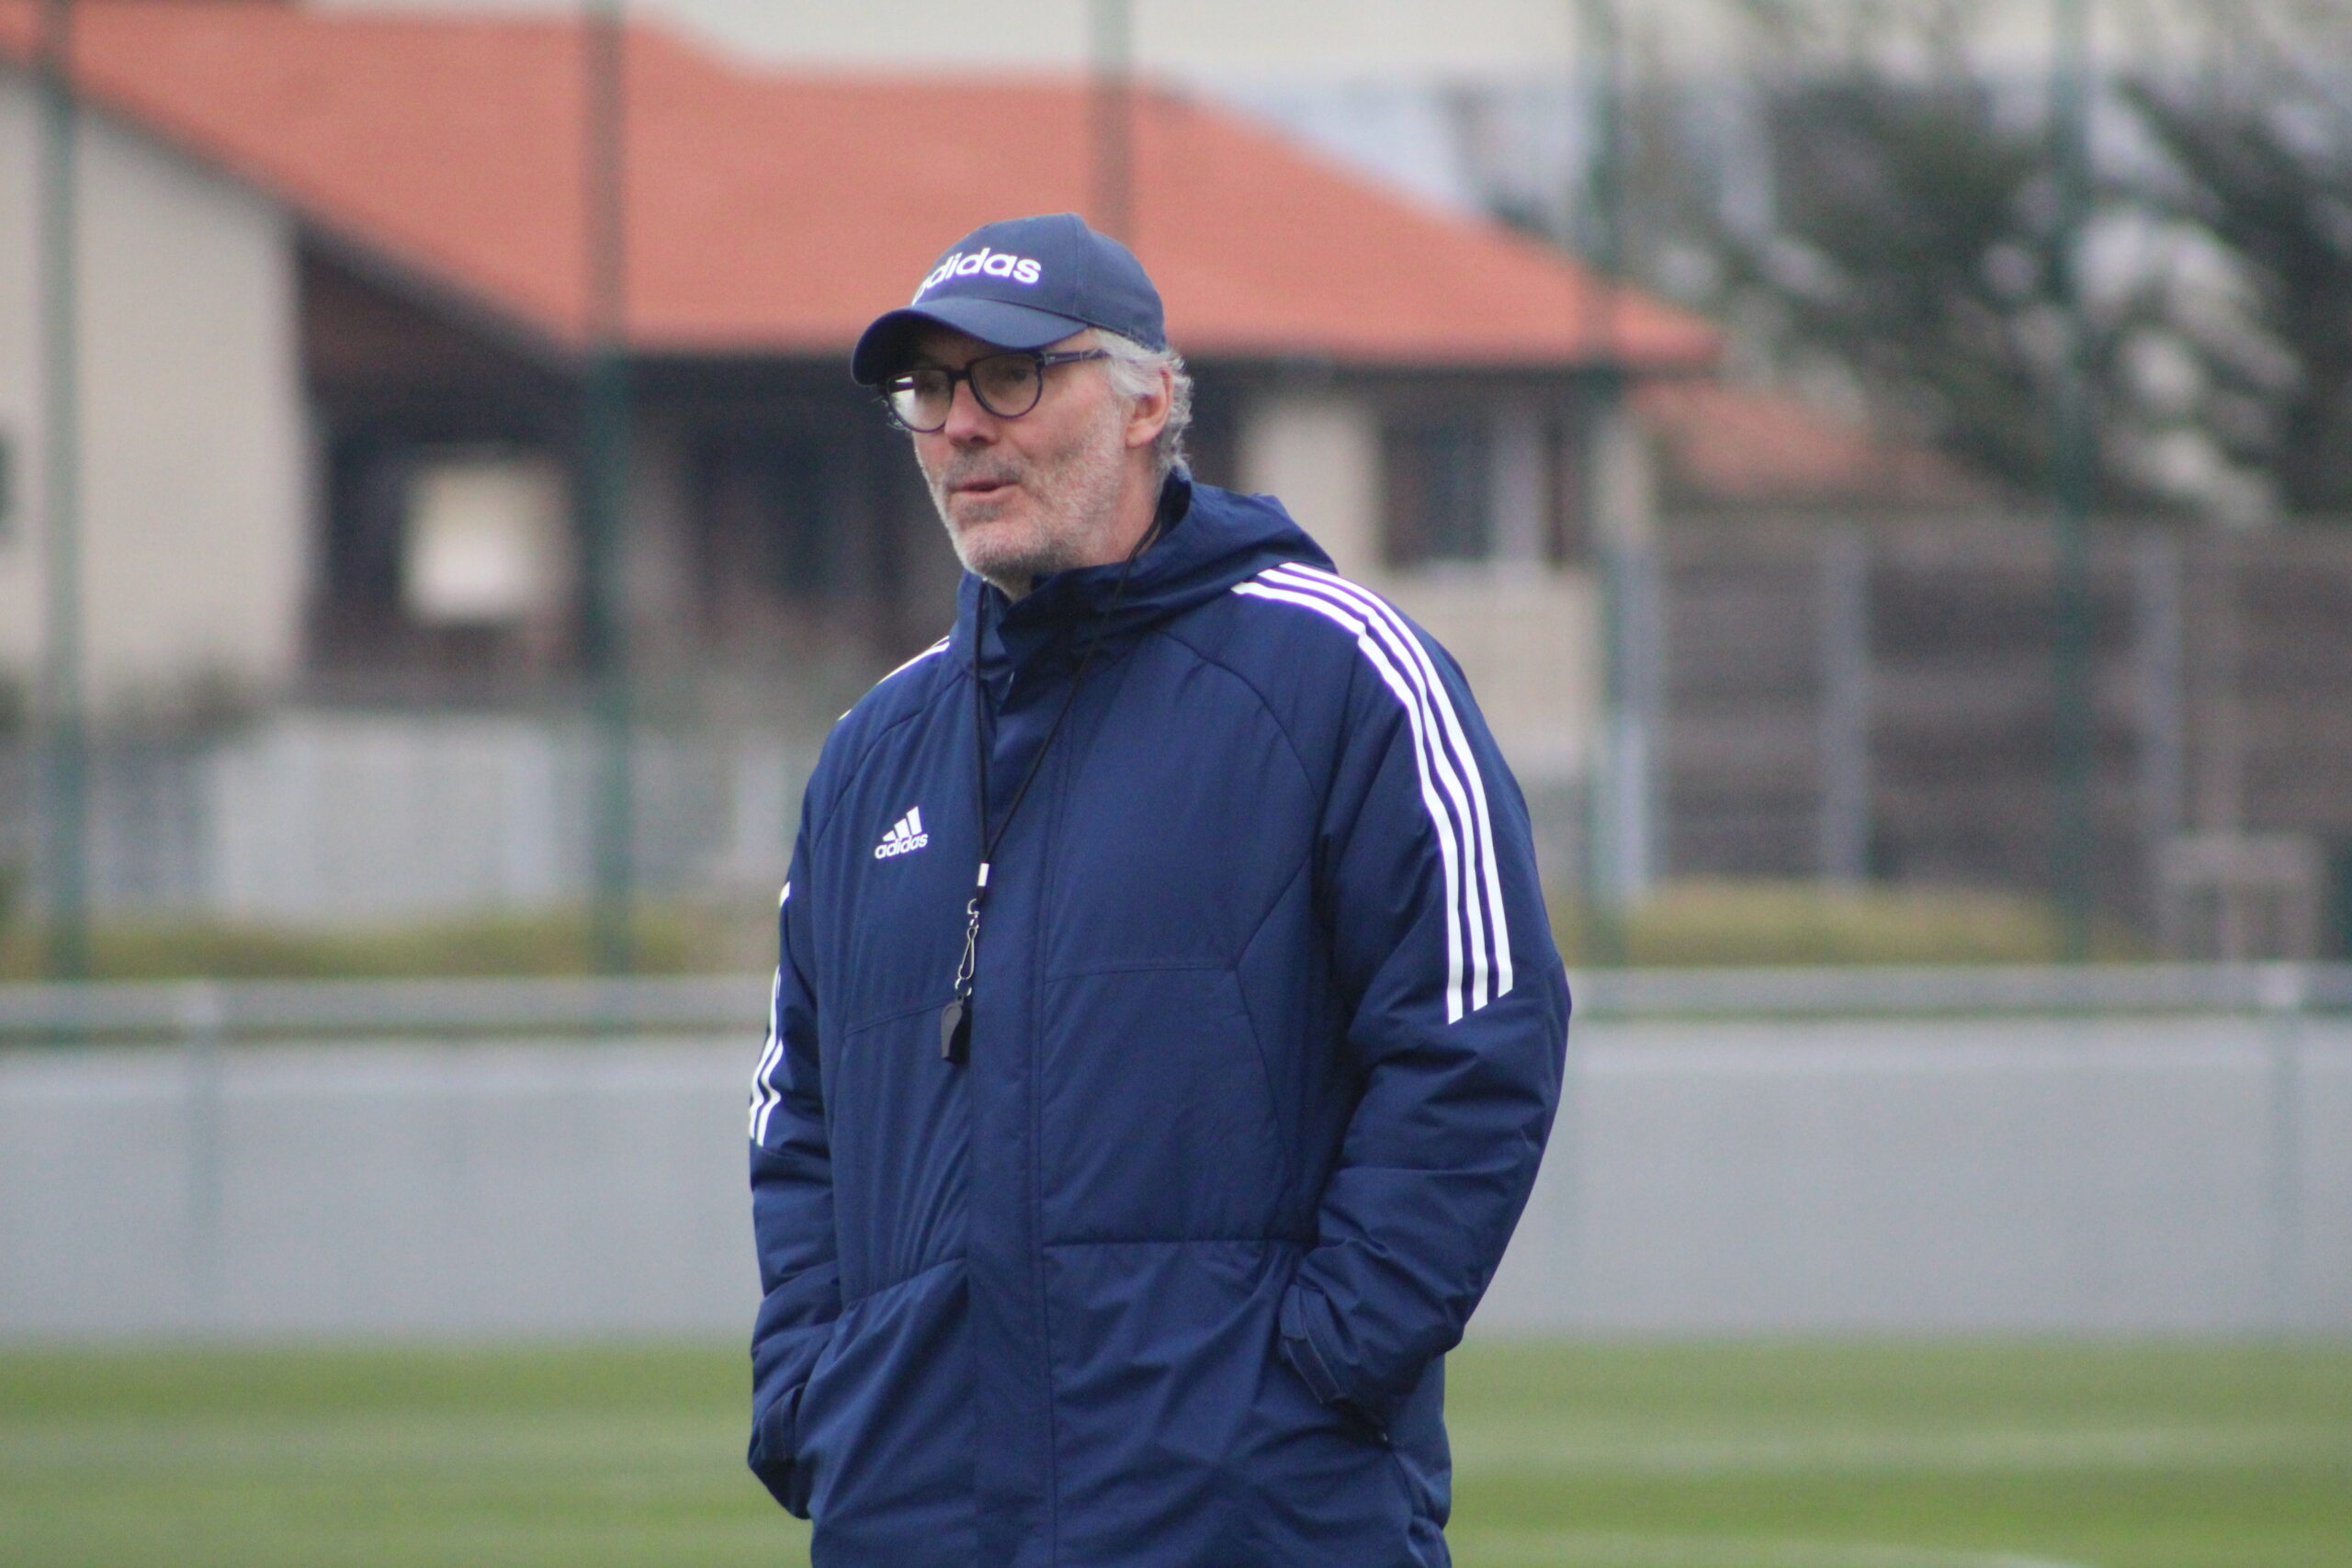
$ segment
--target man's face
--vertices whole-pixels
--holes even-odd
[[[967,383],[957,383],[949,417],[941,431],[912,434],[915,454],[956,553],[966,569],[1017,594],[1046,574],[1105,560],[1105,542],[1117,526],[1117,503],[1130,451],[1126,436],[1131,401],[1111,388],[1100,361],[1049,367],[1037,407],[1015,419],[1000,418],[980,406]],[[966,334],[940,328],[922,337],[911,363],[959,369],[999,348]],[[1050,346],[1055,351],[1088,346],[1081,333]]]

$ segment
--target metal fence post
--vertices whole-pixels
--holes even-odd
[[[82,466],[77,171],[78,107],[72,62],[74,15],[72,0],[46,0],[40,10],[37,72],[41,117],[39,259],[43,434],[41,537],[42,623],[40,689],[43,886],[47,921],[47,973],[51,979],[77,982],[89,976],[87,746],[84,659],[84,570],[81,534]]]
[[[1133,20],[1128,0],[1093,0],[1090,14],[1091,215],[1097,230],[1132,246],[1135,243],[1133,88]]]
[[[187,1098],[186,1153],[187,1179],[183,1245],[190,1326],[214,1332],[223,1327],[224,1196],[221,1040],[226,1022],[226,997],[219,981],[197,980],[180,985],[174,1003],[182,1045]]]
[[[1551,1159],[1557,1162],[1561,1229],[1559,1247],[1564,1292],[1557,1317],[1563,1324],[1580,1327],[1580,1313],[1589,1309],[1589,1293],[1587,1288],[1588,1223],[1585,1208],[1589,1182],[1587,1171],[1588,1093],[1580,1031],[1590,1029],[1590,1021],[1570,1026],[1563,1060],[1561,1084],[1548,1150]]]
[[[2162,916],[2163,890],[2156,884],[2156,860],[2164,846],[2181,831],[2186,815],[2186,727],[2184,714],[2185,637],[2182,547],[2177,537],[2154,533],[2138,541],[2133,553],[2133,614],[2139,716],[2139,800],[2146,893],[2144,908]]]
[[[1818,829],[1818,869],[1825,881],[1846,887],[1859,886],[1868,875],[1870,829],[1869,601],[1867,546],[1860,530],[1849,524],[1826,534],[1822,540],[1819,649],[1821,690],[1818,737],[1822,779]]]
[[[2276,1335],[2291,1334],[2299,1325],[2302,1247],[2302,1020],[2311,989],[2304,964],[2277,964],[2263,966],[2256,994],[2266,1017],[2268,1098],[2267,1221],[2268,1290],[2267,1326]]]
[[[2092,89],[2088,0],[2057,0],[2050,88],[2052,153],[2063,213],[2057,243],[2066,321],[2064,349],[2052,407],[2051,479],[2057,560],[2053,615],[2053,826],[2052,881],[2061,929],[2061,956],[2069,963],[2088,961],[2094,905],[2097,716],[2088,531],[2098,479],[2098,441],[2079,254],[2093,197],[2089,125]]]
[[[584,666],[589,685],[594,753],[590,812],[593,957],[600,974],[627,974],[635,965],[635,849],[634,710],[628,629],[627,553],[631,420],[627,305],[626,75],[627,39],[622,0],[589,0],[582,26],[583,185],[586,352],[580,409]]]

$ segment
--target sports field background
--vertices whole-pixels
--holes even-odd
[[[2341,1568],[2352,1562],[2352,1344],[1684,1343],[1568,1344],[1485,1341],[1456,1353],[1449,1371],[1458,1477],[1453,1547],[1464,1568]],[[0,1563],[15,1568],[400,1568],[420,1565],[706,1568],[805,1563],[804,1536],[741,1467],[747,1363],[734,1346],[681,1348],[56,1350],[0,1352]]]

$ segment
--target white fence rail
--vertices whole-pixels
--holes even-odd
[[[2291,967],[1609,974],[1581,979],[1565,1106],[1542,1182],[1478,1324],[1480,1330],[2352,1332],[2352,969]],[[0,987],[0,1337],[317,1334],[573,1335],[746,1332],[754,1292],[743,1184],[742,1105],[765,1002],[762,978]]]
[[[501,908],[541,908],[586,897],[591,887],[590,819],[596,742],[579,721],[505,715],[284,708],[209,734],[101,737],[88,758],[89,896],[101,911],[196,913],[267,924],[363,926]],[[630,849],[640,883],[655,892],[774,887],[786,875],[801,778],[815,751],[775,732],[671,733],[642,728],[630,747],[637,812]],[[0,849],[35,838],[27,756],[0,740]]]

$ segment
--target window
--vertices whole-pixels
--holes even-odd
[[[854,530],[842,526],[840,507],[828,504],[841,480],[839,449],[806,429],[763,427],[728,433],[707,443],[700,456],[699,499],[705,596],[721,623],[733,623],[741,615],[797,603],[818,603],[858,587],[854,558]]]
[[[1384,559],[1392,568],[1476,561],[1557,566],[1577,563],[1586,555],[1587,425],[1532,399],[1507,397],[1483,400],[1472,410],[1429,410],[1392,415],[1382,428]]]
[[[1483,421],[1452,418],[1391,423],[1382,434],[1386,561],[1391,567],[1484,559],[1493,553],[1490,432]]]
[[[566,495],[562,474],[551,459],[497,451],[462,451],[427,456],[409,474],[402,545],[401,582],[403,605],[413,619],[428,626],[503,626],[524,622],[556,609],[565,588]]]

